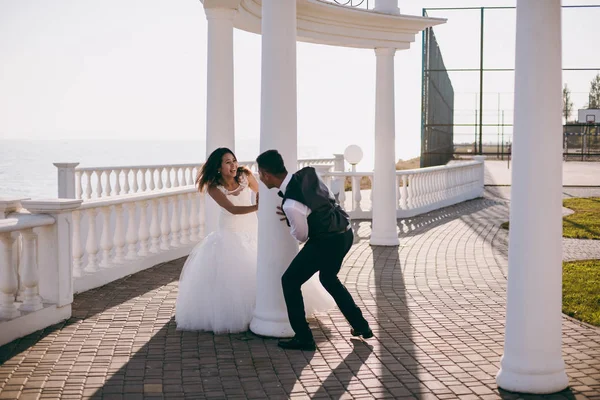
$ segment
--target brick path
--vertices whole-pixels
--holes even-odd
[[[240,398],[297,398],[350,399],[356,398],[491,399],[542,398],[499,392],[494,382],[502,352],[507,260],[507,233],[498,227],[508,216],[507,202],[496,196],[470,202],[401,222],[401,246],[397,248],[372,248],[362,239],[354,246],[346,260],[341,277],[360,303],[377,336],[366,343],[350,338],[348,326],[337,309],[312,321],[319,347],[317,352],[283,351],[276,346],[276,340],[261,339],[249,334],[215,336],[209,333],[177,332],[173,319],[178,277],[184,260],[168,263],[77,296],[73,305],[74,315],[68,322],[0,348],[0,398],[160,398]],[[564,354],[571,390],[543,398],[559,399],[600,399],[600,331],[564,318]],[[370,223],[356,223],[360,238],[368,238]]]

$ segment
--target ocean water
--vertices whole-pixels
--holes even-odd
[[[57,171],[53,163],[64,162],[79,162],[82,167],[145,165],[199,163],[205,160],[205,141],[144,141],[90,140],[37,140],[33,141],[19,140],[0,140],[0,197],[22,197],[36,199],[57,198]],[[240,161],[254,160],[258,154],[259,148],[258,141],[237,140],[236,145],[236,155]],[[312,147],[298,147],[298,158],[311,158],[332,157],[332,153]]]

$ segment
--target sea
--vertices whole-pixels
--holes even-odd
[[[79,162],[81,167],[90,167],[202,163],[205,159],[205,141],[175,141],[109,140],[0,140],[0,198],[15,198],[48,199],[57,197],[57,170],[53,163],[66,162]],[[236,140],[236,156],[241,161],[250,161],[255,159],[259,151],[259,144],[257,140]],[[333,158],[333,151],[315,146],[298,146],[298,159],[315,158]],[[342,147],[338,152],[344,152]]]

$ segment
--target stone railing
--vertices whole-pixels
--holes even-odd
[[[484,188],[484,163],[482,159],[474,161],[457,164],[419,169],[396,171],[396,192],[397,218],[408,218],[482,196]],[[359,172],[322,172],[321,176],[340,203],[354,219],[371,219],[373,207],[377,207],[377,200],[372,198],[373,173]]]
[[[74,294],[95,288],[152,266],[186,256],[204,235],[203,195],[192,186],[160,190],[156,192],[124,195],[86,201],[70,199],[39,201],[0,198],[0,345],[69,318]]]
[[[58,198],[70,198],[88,200],[131,194],[151,192],[194,185],[195,179],[202,164],[143,165],[132,166],[94,167],[78,168],[79,163],[54,163],[58,170]],[[341,172],[343,168],[344,162],[342,155],[336,155],[336,158],[324,159],[307,159],[298,161],[298,169],[309,165],[316,166],[326,166],[337,169],[341,165]],[[256,162],[248,161],[239,163],[257,172]]]
[[[178,180],[180,186],[126,194],[113,194],[105,198],[79,199],[60,199],[41,201],[0,199],[0,345],[70,317],[73,294],[95,288],[152,266],[186,256],[195,244],[203,238],[206,231],[205,194],[199,193],[192,184],[182,185],[181,175]],[[408,218],[483,195],[484,164],[482,158],[471,162],[414,170],[396,171],[396,218]],[[346,210],[356,219],[370,219],[378,200],[372,196],[371,187],[375,184],[372,172],[343,172],[343,166],[324,160],[322,165],[313,164],[325,182]]]
[[[73,300],[71,258],[71,212],[81,204],[81,200],[23,201],[17,199],[0,199],[0,345],[1,345],[71,317],[71,304]]]
[[[74,289],[76,293],[88,290],[161,263],[186,256],[194,245],[203,237],[203,214],[204,194],[200,193],[192,186],[188,186],[152,192],[117,196],[109,198],[85,201],[78,210],[73,211],[73,237],[72,242]]]

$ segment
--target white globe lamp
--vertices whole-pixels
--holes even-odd
[[[357,164],[362,160],[363,156],[363,152],[361,148],[359,146],[355,145],[350,145],[345,149],[344,153],[344,157],[347,162],[352,165],[352,172],[356,172],[356,164]]]

